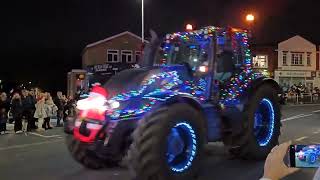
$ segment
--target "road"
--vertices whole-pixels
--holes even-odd
[[[118,168],[99,171],[89,170],[84,168],[73,160],[69,154],[64,143],[64,135],[61,128],[56,128],[41,134],[8,134],[0,136],[0,180],[17,180],[21,179],[26,180],[92,180],[129,180],[127,169]],[[209,152],[203,166],[201,174],[198,180],[211,180],[215,179],[220,180],[257,180],[262,174],[264,161],[259,162],[228,159],[227,153],[221,143],[213,143],[208,146]],[[282,122],[283,120],[282,134],[280,138],[280,142],[284,142],[290,140],[297,144],[320,143],[320,106],[284,106],[282,111],[283,113]],[[284,179],[287,180],[305,180],[312,179],[315,169],[304,169]]]

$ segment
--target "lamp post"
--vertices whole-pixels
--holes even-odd
[[[144,0],[142,0],[141,10],[141,14],[142,28],[141,33],[142,43],[144,43]]]
[[[252,14],[250,13],[246,15],[246,20],[248,29],[251,31],[253,30],[253,26],[255,21],[255,16]]]

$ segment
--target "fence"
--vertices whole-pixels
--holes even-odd
[[[320,98],[319,94],[303,93],[299,96],[298,94],[287,95],[285,101],[288,104],[320,104]]]

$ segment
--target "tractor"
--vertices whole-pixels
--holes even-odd
[[[141,180],[184,179],[193,179],[199,172],[204,155],[205,145],[210,142],[222,141],[228,149],[232,156],[247,159],[261,160],[265,158],[274,146],[278,145],[281,123],[281,115],[279,101],[280,87],[273,79],[265,77],[260,72],[255,72],[252,66],[252,58],[249,46],[249,31],[230,27],[224,28],[209,26],[199,30],[167,34],[162,42],[155,33],[151,32],[151,40],[145,47],[143,60],[137,68],[125,70],[112,77],[104,86],[94,87],[88,98],[78,102],[79,115],[70,123],[67,139],[69,149],[74,158],[85,166],[91,168],[109,167],[113,165],[126,164],[130,171],[133,178]]]
[[[310,164],[315,164],[318,160],[320,156],[320,147],[319,145],[315,146],[317,145],[310,145],[312,146],[307,146],[305,147],[297,153],[297,158],[301,161],[302,161],[306,162]]]

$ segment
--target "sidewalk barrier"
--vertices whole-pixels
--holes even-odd
[[[286,104],[320,104],[320,98],[318,94],[305,93],[301,93],[303,94],[297,95],[298,94],[288,95],[286,97],[286,101],[285,99]]]

